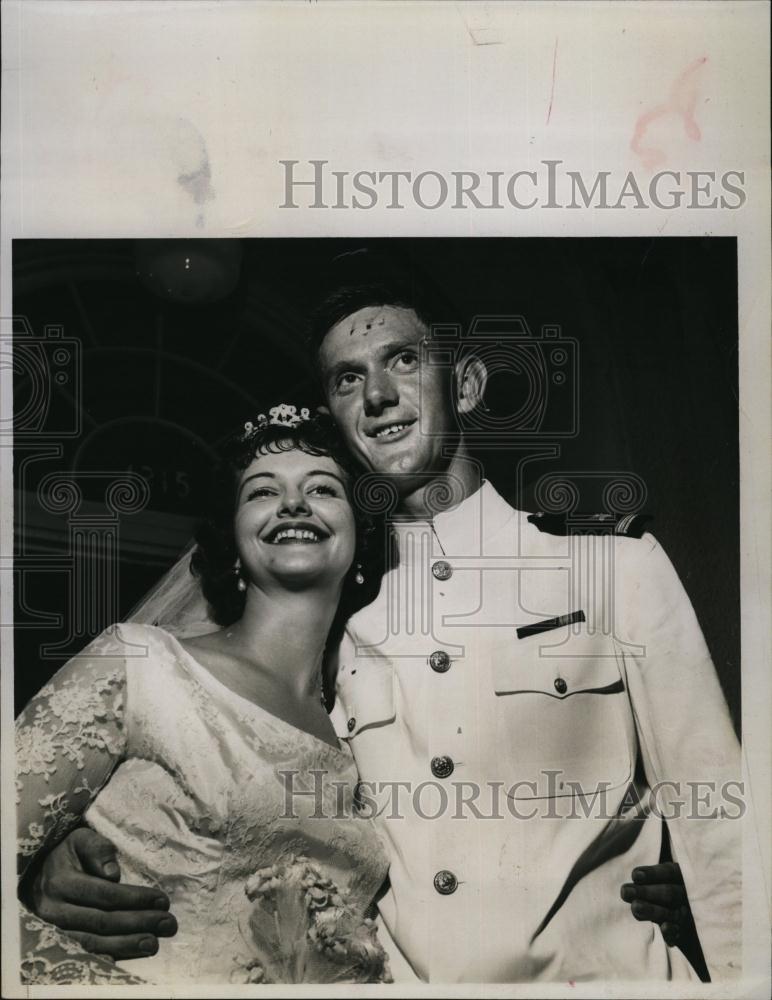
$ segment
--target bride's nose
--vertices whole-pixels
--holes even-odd
[[[302,491],[293,489],[285,492],[282,496],[278,516],[296,516],[299,514],[310,514],[310,509],[307,497]]]

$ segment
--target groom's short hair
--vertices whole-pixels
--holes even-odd
[[[312,313],[307,342],[309,353],[315,363],[322,343],[328,332],[343,319],[369,306],[391,306],[412,309],[423,324],[430,330],[433,323],[449,321],[452,311],[442,295],[425,276],[418,274],[413,266],[392,254],[366,248],[339,255],[332,260],[322,280],[322,292]]]

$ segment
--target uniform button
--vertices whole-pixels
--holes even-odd
[[[351,732],[353,731],[356,725],[356,718],[352,717],[348,719],[347,726],[348,731]]]
[[[564,679],[559,677],[555,679],[554,684],[555,690],[560,694],[564,694],[567,690],[567,684]]]
[[[443,581],[448,579],[452,576],[453,570],[450,564],[444,560],[439,560],[432,565],[432,575],[438,580]]]
[[[446,778],[452,774],[455,766],[453,760],[447,755],[435,756],[431,761],[431,770],[434,776],[440,778]]]
[[[434,886],[437,892],[443,895],[449,895],[455,892],[458,885],[458,881],[455,875],[451,872],[447,870],[441,870],[434,876]]]
[[[430,665],[433,670],[440,673],[445,672],[449,669],[450,663],[450,657],[444,650],[437,650],[432,653],[429,658]]]

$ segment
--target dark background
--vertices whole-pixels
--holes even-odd
[[[214,453],[227,433],[274,402],[311,402],[317,391],[302,339],[321,276],[336,253],[364,246],[385,248],[413,270],[417,281],[434,283],[448,301],[448,321],[466,326],[475,314],[521,314],[536,338],[545,326],[559,326],[563,337],[578,340],[579,434],[559,442],[560,456],[537,464],[517,497],[512,450],[477,449],[495,486],[516,506],[536,510],[532,481],[544,472],[635,473],[645,482],[652,530],[665,546],[695,605],[738,729],[740,716],[738,403],[736,240],[727,238],[433,239],[408,240],[267,239],[236,241],[23,240],[14,242],[16,469],[15,671],[17,711],[68,657],[115,617],[123,617],[183,551],[203,510]],[[146,479],[150,498],[142,510],[112,519],[105,503],[105,482],[126,469]],[[80,478],[84,499],[75,516],[45,508],[37,493],[44,477],[59,470]],[[527,387],[511,376],[494,378],[488,395],[494,412],[511,413]],[[116,601],[96,601],[84,618],[72,604],[75,591],[108,592],[114,585]],[[582,509],[601,510],[597,495],[582,496]]]

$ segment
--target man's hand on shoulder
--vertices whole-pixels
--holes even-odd
[[[158,952],[158,937],[172,937],[177,931],[176,919],[169,912],[169,898],[158,889],[121,884],[115,848],[110,841],[90,829],[82,828],[75,830],[47,855],[22,884],[22,901],[38,916],[64,930],[88,951],[108,955],[118,960],[149,956]]]

